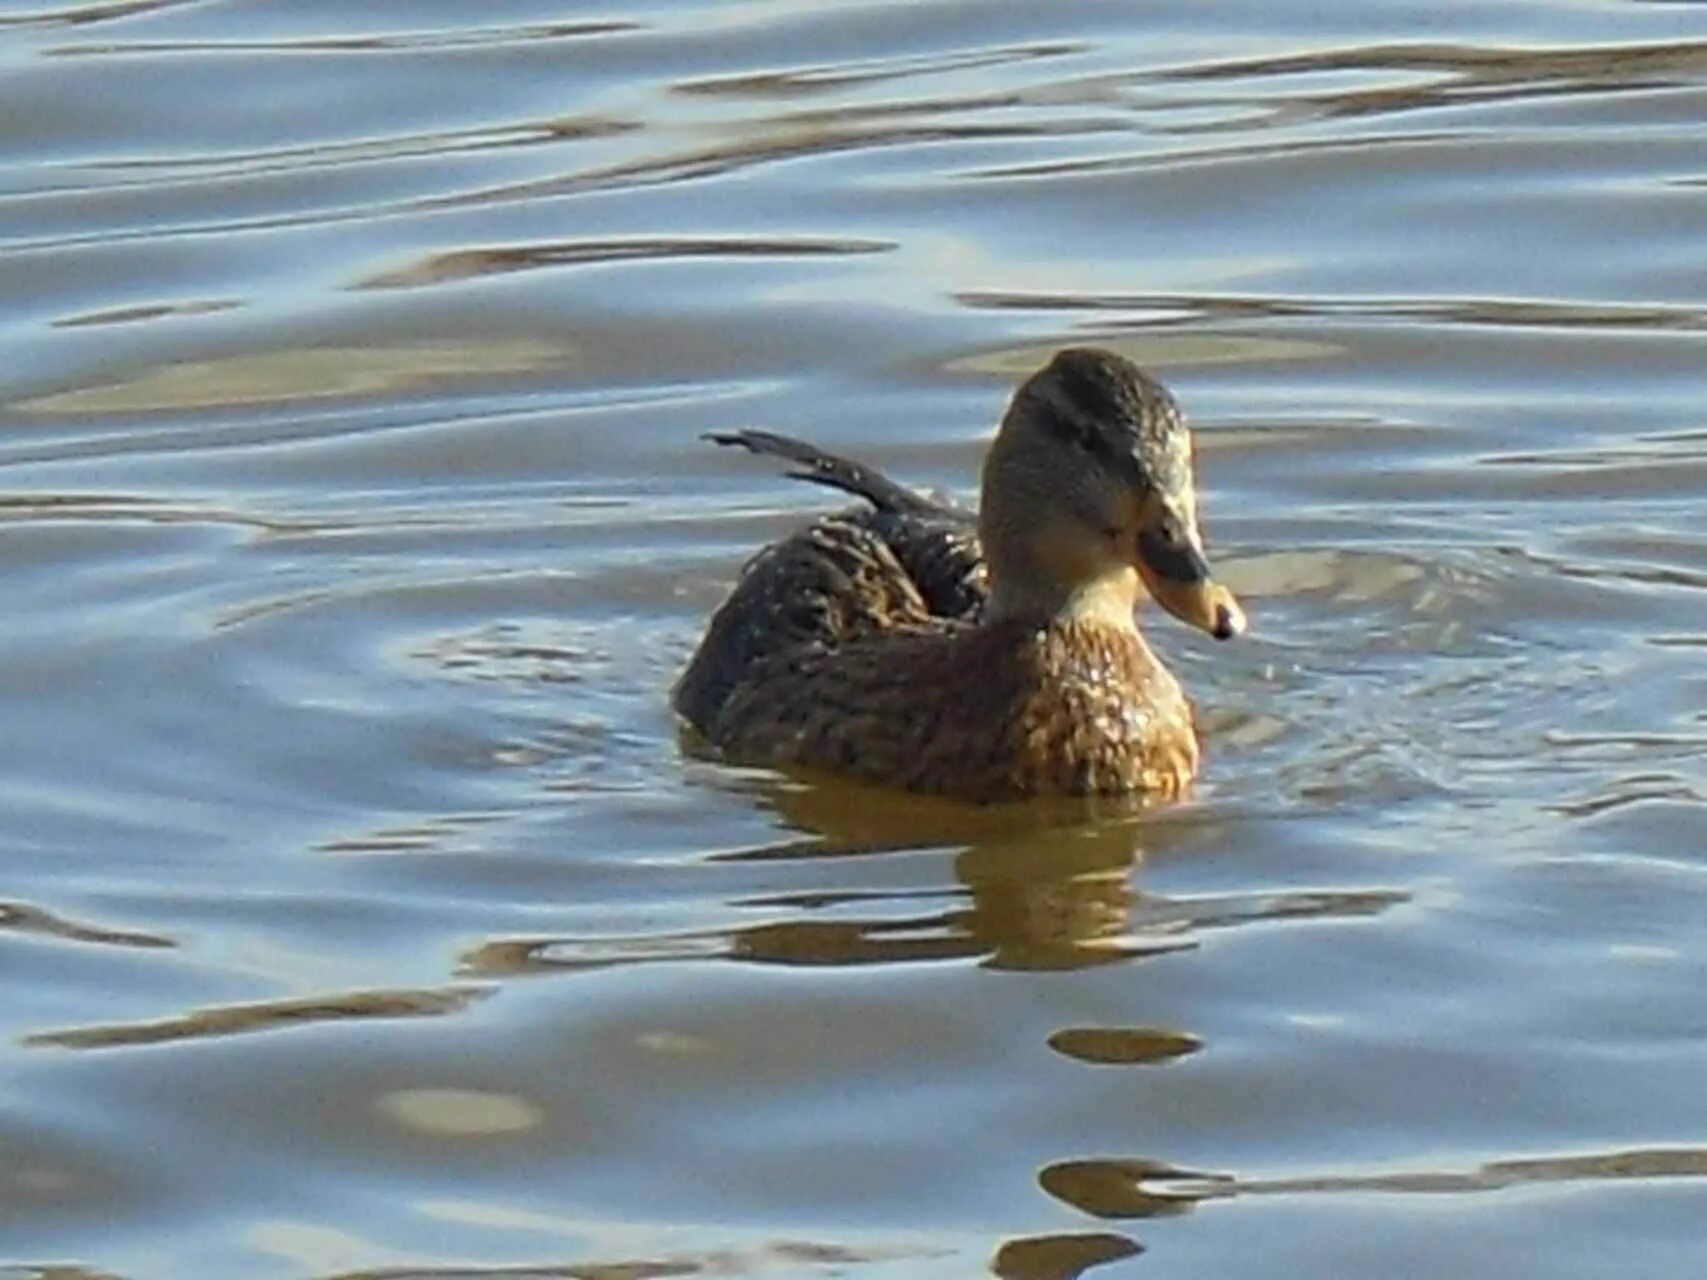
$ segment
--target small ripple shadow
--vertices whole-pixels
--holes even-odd
[[[840,1244],[800,1240],[773,1240],[749,1246],[690,1253],[599,1261],[546,1264],[367,1268],[324,1275],[320,1280],[663,1280],[686,1276],[846,1275],[849,1267],[929,1257],[932,1251],[913,1248],[857,1248]],[[1024,1273],[1028,1280],[1044,1280],[1044,1273]]]
[[[147,1021],[88,1025],[32,1034],[21,1042],[28,1047],[95,1049],[136,1046],[248,1034],[298,1026],[355,1020],[435,1017],[458,1013],[491,993],[490,987],[464,986],[421,990],[383,990],[209,1007],[182,1015]]]
[[[1050,1195],[1094,1217],[1107,1219],[1150,1218],[1185,1213],[1203,1201],[1265,1196],[1396,1194],[1400,1195],[1483,1194],[1533,1186],[1707,1178],[1707,1147],[1620,1149],[1597,1153],[1493,1161],[1463,1170],[1416,1169],[1384,1174],[1352,1175],[1328,1174],[1266,1179],[1190,1170],[1146,1158],[1087,1159],[1056,1162],[1039,1171],[1039,1183]]]
[[[93,0],[93,2],[68,5],[40,10],[26,14],[0,14],[0,30],[54,27],[86,27],[105,22],[135,17],[150,13],[197,4],[201,0]]]
[[[1076,1280],[1091,1268],[1139,1255],[1144,1246],[1126,1236],[1109,1232],[1072,1232],[1043,1234],[1009,1239],[1000,1244],[991,1261],[991,1273],[1000,1280]]]
[[[398,289],[471,280],[549,268],[637,261],[652,262],[701,258],[720,259],[756,259],[860,255],[893,251],[897,243],[888,240],[799,237],[662,237],[543,242],[430,253],[404,266],[369,275],[352,286],[358,289]]]
[[[146,949],[170,949],[178,945],[174,939],[160,934],[111,927],[76,921],[27,903],[16,901],[0,901],[0,929],[47,936],[69,941],[99,945]]]

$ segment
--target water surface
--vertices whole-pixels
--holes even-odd
[[[1630,2],[1219,6],[694,2],[624,6],[14,0],[0,7],[0,315],[8,356],[0,390],[0,990],[0,1276],[151,1278],[838,1276],[1680,1276],[1694,1268],[1706,1212],[1707,530],[1707,323],[1700,261],[1707,224],[1707,32],[1698,5]],[[968,813],[726,769],[680,751],[665,692],[746,555],[826,502],[698,436],[742,424],[796,432],[964,497],[1010,385],[1059,344],[1113,345],[1162,373],[1196,421],[1211,544],[1256,627],[1237,647],[1152,628],[1201,708],[1208,766],[1193,802],[1161,811]]]

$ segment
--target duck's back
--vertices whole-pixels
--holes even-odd
[[[882,784],[982,801],[1030,796],[1146,793],[1158,797],[1178,796],[1195,773],[1198,755],[1191,710],[1174,678],[1155,659],[1136,632],[1087,623],[1037,624],[1014,620],[971,626],[925,626],[855,639],[837,648],[805,648],[776,654],[758,663],[718,709],[707,734],[732,759],[764,765],[816,767]]]
[[[938,632],[973,622],[981,611],[987,595],[985,570],[972,515],[901,487],[872,470],[786,437],[748,430],[714,439],[785,458],[799,465],[792,474],[862,496],[873,505],[826,517],[761,552],[748,563],[731,595],[714,614],[695,657],[674,691],[675,708],[710,741],[722,746],[716,726],[724,704],[741,686],[764,678],[757,668],[780,655],[830,652],[867,637]]]

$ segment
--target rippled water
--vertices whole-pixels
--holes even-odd
[[[7,353],[0,410],[0,993],[0,1276],[72,1277],[867,1276],[1679,1276],[1695,1270],[1707,1212],[1707,675],[1706,23],[1699,5],[1621,2],[1255,6],[681,1],[622,6],[10,0],[0,6],[0,315]],[[1064,341],[1113,344],[1163,372],[1199,425],[1209,536],[1257,627],[1238,647],[1153,627],[1207,723],[1206,781],[1193,803],[1145,815],[981,812],[784,784],[682,755],[664,693],[745,555],[826,501],[697,436],[750,424],[800,433],[963,495],[1012,380]]]

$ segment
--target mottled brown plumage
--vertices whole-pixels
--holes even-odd
[[[1096,350],[1068,349],[1017,391],[986,463],[980,516],[935,503],[862,466],[782,436],[746,431],[712,438],[791,460],[795,475],[863,496],[872,505],[823,519],[755,556],[718,612],[674,695],[677,710],[732,762],[826,769],[875,782],[977,800],[1065,794],[1180,794],[1197,771],[1198,749],[1189,702],[1135,629],[1140,578],[1169,610],[1224,639],[1243,627],[1237,604],[1209,578],[1197,531],[1188,434],[1168,392],[1123,358]]]

